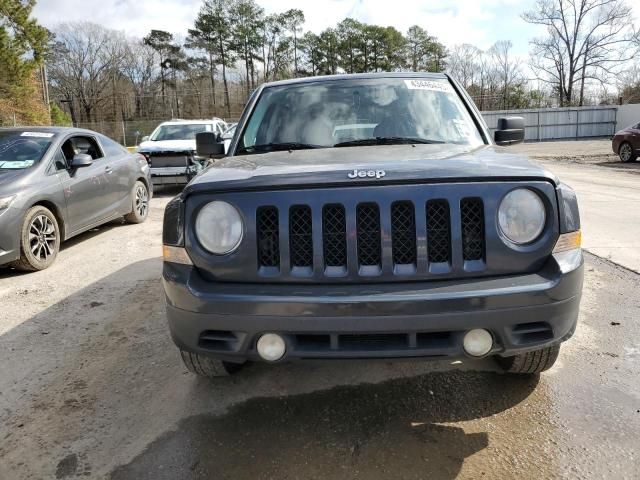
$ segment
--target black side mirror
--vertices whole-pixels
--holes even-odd
[[[212,132],[202,132],[196,134],[196,152],[199,157],[214,158],[222,158],[225,154],[224,144],[219,143],[219,134],[217,135]]]
[[[75,169],[85,167],[92,165],[93,161],[91,155],[87,154],[76,154],[73,158],[70,164],[70,168]]]
[[[525,137],[525,125],[523,117],[514,117],[503,117],[498,119],[498,125],[494,137],[495,143],[498,145],[510,145],[523,142]]]

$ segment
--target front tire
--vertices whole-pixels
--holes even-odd
[[[59,226],[56,218],[50,210],[43,206],[35,206],[27,211],[21,231],[20,254],[20,259],[10,264],[10,265],[19,270],[26,271],[39,271],[48,268],[55,260],[59,251],[61,239]]]
[[[147,219],[149,210],[149,191],[147,186],[141,181],[136,181],[132,190],[132,211],[124,217],[128,223],[137,224],[142,223]]]
[[[637,157],[632,146],[629,142],[623,142],[619,148],[619,155],[620,159],[623,163],[634,162]]]
[[[554,345],[554,346],[532,351],[509,357],[495,357],[497,362],[506,373],[519,374],[537,374],[545,371],[551,368],[555,363],[558,357],[560,350],[560,345]]]
[[[242,368],[242,365],[218,360],[199,354],[186,351],[180,349],[180,351],[183,363],[190,372],[203,377],[210,378],[225,377],[237,372]]]

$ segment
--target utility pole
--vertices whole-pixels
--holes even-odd
[[[41,76],[43,95],[43,100],[47,107],[49,119],[49,123],[51,124],[51,109],[49,93],[48,84],[48,77],[47,72],[46,63],[43,62],[41,69]]]

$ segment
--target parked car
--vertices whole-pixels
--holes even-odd
[[[640,152],[640,123],[637,123],[616,133],[613,138],[612,143],[613,152],[619,156],[622,162],[635,162]]]
[[[233,123],[235,124],[230,124],[226,131],[222,134],[221,139],[225,147],[225,152],[227,152],[229,148],[234,135],[236,130],[237,123]]]
[[[501,118],[493,139],[474,104],[458,83],[443,74],[384,73],[298,79],[261,85],[248,104],[226,157],[198,176],[167,206],[164,219],[164,285],[170,331],[187,368],[198,375],[215,376],[235,372],[245,361],[282,362],[287,360],[376,358],[473,359],[494,356],[507,373],[535,374],[553,366],[562,344],[576,329],[583,279],[579,210],[574,192],[554,175],[524,156],[501,147],[524,140],[524,119],[517,117]],[[198,155],[223,157],[225,147],[209,132],[197,136]]]
[[[137,154],[132,154],[113,140],[93,131],[69,128],[22,127],[24,128],[0,128],[0,265],[9,264],[19,269],[32,271],[45,269],[54,262],[62,242],[83,232],[119,217],[124,217],[129,223],[140,223],[146,220],[152,191],[149,168],[144,158]]]
[[[209,120],[174,120],[161,123],[149,137],[144,137],[137,151],[145,156],[151,168],[152,181],[154,185],[186,184],[204,168],[206,159],[199,158],[196,154],[195,135],[200,132],[211,132],[220,136],[226,129],[226,124],[223,120],[216,118]]]

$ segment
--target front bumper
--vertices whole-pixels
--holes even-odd
[[[22,226],[24,215],[24,211],[12,207],[7,208],[7,209],[0,211],[0,265],[14,261],[20,258],[20,233]]]
[[[167,301],[167,315],[173,340],[181,349],[233,362],[260,360],[255,345],[261,334],[271,332],[283,335],[287,344],[285,359],[316,358],[395,358],[408,357],[453,358],[465,356],[462,344],[463,333],[474,328],[486,328],[494,336],[494,346],[490,354],[508,356],[565,341],[573,334],[577,322],[583,279],[583,261],[572,271],[564,274],[553,256],[539,273],[495,278],[457,281],[372,285],[275,285],[219,284],[204,281],[193,266],[164,263],[163,277]]]
[[[167,185],[186,184],[198,173],[197,170],[185,167],[150,167],[151,180],[153,185]]]

